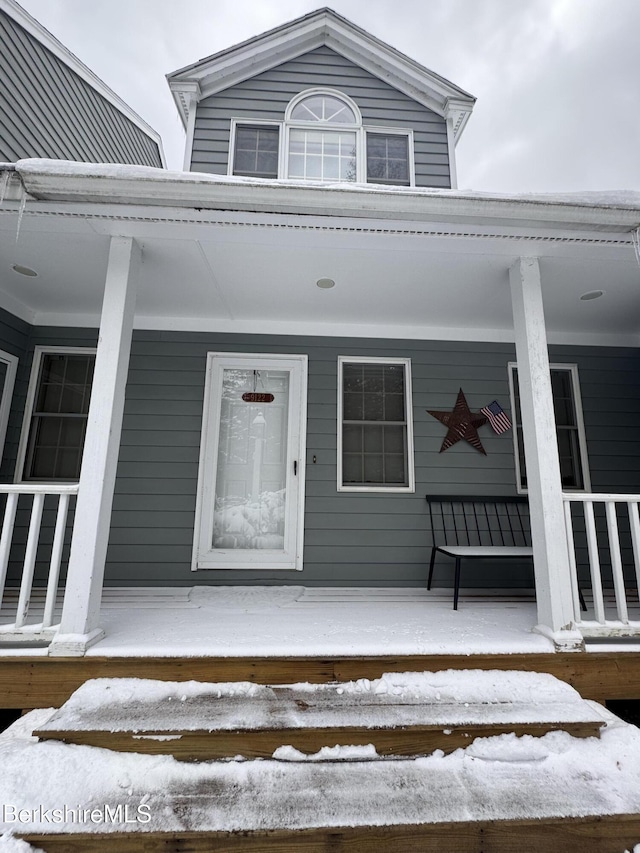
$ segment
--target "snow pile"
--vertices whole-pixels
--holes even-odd
[[[15,838],[12,833],[6,833],[0,836],[0,853],[45,853],[39,848],[35,848],[26,842],[18,838]]]
[[[217,499],[214,514],[213,544],[215,548],[226,549],[284,549],[285,501],[286,488],[276,491],[263,491],[256,500],[250,499],[233,498]]]
[[[301,761],[339,761],[372,760],[380,758],[373,744],[366,745],[338,745],[331,747],[322,747],[318,752],[311,754],[304,753],[291,746],[281,746],[274,751],[273,756],[275,760],[296,762]]]

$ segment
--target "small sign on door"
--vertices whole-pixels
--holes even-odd
[[[250,392],[245,392],[242,396],[242,401],[249,403],[270,403],[274,401],[274,395],[270,393]]]

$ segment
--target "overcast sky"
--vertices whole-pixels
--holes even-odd
[[[477,97],[477,105],[458,146],[459,187],[504,192],[640,189],[640,0],[334,0],[329,5],[339,13]],[[169,168],[181,169],[184,135],[164,74],[320,7],[322,0],[33,0],[20,0],[22,5],[161,134]]]

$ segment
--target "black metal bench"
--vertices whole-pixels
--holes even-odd
[[[432,538],[432,544],[427,589],[431,589],[436,556],[438,552],[454,558],[455,562],[453,609],[457,611],[460,584],[461,566],[463,559],[533,559],[528,500],[526,496],[489,497],[485,496],[432,496],[426,495]],[[579,591],[581,607],[586,610],[581,590]]]

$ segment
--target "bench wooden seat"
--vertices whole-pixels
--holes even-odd
[[[437,552],[455,558],[453,609],[458,609],[462,559],[533,559],[528,500],[527,496],[432,496],[426,495],[432,541],[427,590],[431,588]],[[581,591],[579,591],[581,608],[585,611],[586,607]]]

